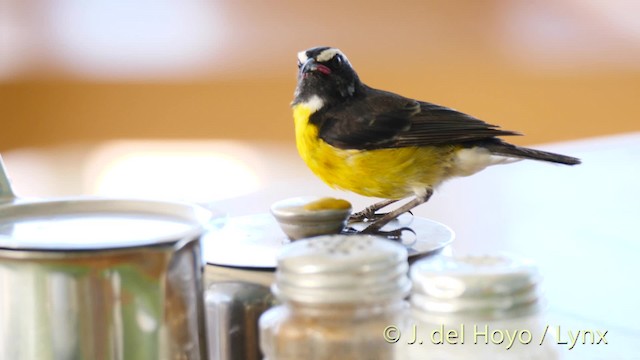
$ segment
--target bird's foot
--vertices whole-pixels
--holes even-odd
[[[377,213],[374,211],[369,211],[369,209],[365,209],[365,210],[358,212],[354,213],[349,217],[348,222],[349,223],[368,222],[373,222],[387,214],[385,213]]]
[[[369,206],[363,210],[355,213],[351,215],[348,221],[349,223],[368,222],[373,222],[385,216],[387,214],[385,213],[378,214],[377,211],[387,206],[396,202],[398,200],[386,199]]]
[[[414,230],[408,227],[404,227],[392,230],[386,231],[381,230],[370,226],[362,230],[358,230],[351,227],[347,227],[342,233],[349,234],[355,234],[372,235],[384,237],[390,240],[396,241],[404,244],[403,237],[403,233],[408,232],[416,236],[416,234]]]
[[[349,217],[348,222],[349,224],[363,222],[374,223],[378,220],[386,216],[389,213],[378,213],[374,211],[370,211],[368,208],[364,210],[359,212],[354,213]],[[413,214],[410,210],[406,212],[413,216]]]

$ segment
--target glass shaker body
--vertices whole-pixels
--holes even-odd
[[[408,305],[404,300],[411,286],[407,275],[406,248],[390,240],[356,235],[347,236],[333,235],[297,241],[287,246],[279,258],[273,291],[283,304],[270,309],[260,317],[260,345],[266,360],[328,360],[332,359],[355,360],[393,360],[394,344],[385,341],[383,334],[385,328],[400,321]]]
[[[547,325],[542,314],[544,303],[540,288],[541,278],[533,265],[513,258],[502,256],[471,256],[467,257],[444,257],[421,260],[415,263],[410,272],[413,283],[410,310],[406,312],[400,328],[403,336],[398,340],[396,358],[410,360],[451,359],[478,359],[482,360],[507,359],[554,360],[560,357],[553,345],[551,334],[545,331]]]
[[[401,319],[401,313],[408,305],[401,299],[382,304],[371,304],[351,305],[337,304],[318,306],[310,306],[306,304],[287,303],[268,310],[261,318],[261,347],[266,359],[273,360],[297,359],[316,360],[334,359],[357,360],[388,360],[393,358],[394,350],[393,344],[384,341],[383,331],[390,324],[397,324]]]

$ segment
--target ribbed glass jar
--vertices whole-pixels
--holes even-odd
[[[405,298],[410,291],[410,281],[407,275],[407,252],[404,246],[386,239],[359,235],[331,235],[296,241],[287,245],[279,256],[275,283],[272,289],[282,304],[269,310],[262,315],[259,322],[261,350],[267,360],[328,360],[332,359],[353,360],[388,360],[393,358],[394,345],[384,340],[383,330],[391,324],[397,324],[406,308]]]
[[[399,329],[402,336],[394,338],[398,343],[396,358],[410,360],[445,359],[449,360],[468,359],[492,360],[499,359],[559,359],[550,335],[545,332],[546,323],[540,313],[543,306],[543,298],[540,288],[541,278],[535,266],[528,262],[506,256],[468,256],[464,257],[435,257],[418,261],[411,266],[410,275],[413,285],[410,301],[410,308]]]

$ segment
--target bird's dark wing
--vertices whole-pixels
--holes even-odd
[[[311,121],[317,124],[319,128],[319,136],[326,142],[338,148],[359,149],[370,149],[384,147],[400,133],[410,129],[412,116],[420,111],[420,104],[415,101],[397,96],[389,96],[385,94],[372,93],[362,97],[350,100],[312,115]]]
[[[461,144],[491,139],[497,136],[512,135],[520,135],[515,132],[500,129],[496,126],[449,108],[429,103],[412,100],[389,92],[368,88],[364,97],[327,110],[319,115],[319,136],[325,141],[333,146],[345,149],[369,149],[448,144]]]
[[[501,129],[495,125],[490,124],[468,115],[449,108],[425,102],[420,102],[421,111],[411,118],[411,130],[399,132],[391,143],[393,147],[414,146],[435,145],[444,143],[453,144],[473,142],[491,139],[500,136],[520,135],[519,133]]]

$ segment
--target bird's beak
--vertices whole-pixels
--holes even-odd
[[[300,70],[300,74],[307,74],[313,72],[318,71],[326,75],[330,74],[331,70],[326,66],[321,64],[318,64],[313,58],[309,58],[301,67]]]
[[[301,66],[300,71],[300,73],[303,74],[315,71],[317,70],[317,65],[316,61],[312,58],[310,58],[306,60],[306,62]]]

